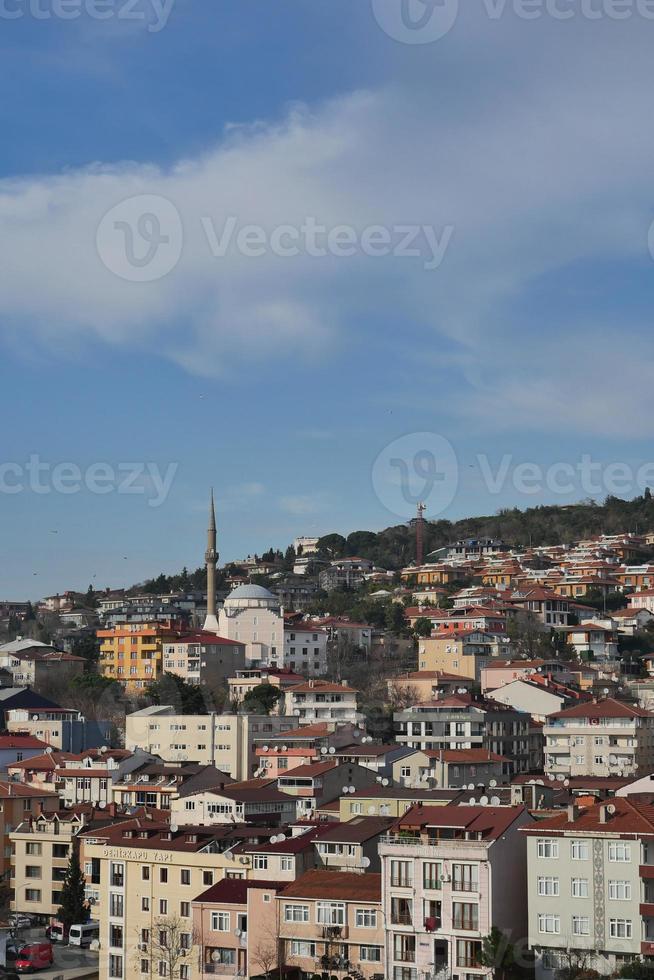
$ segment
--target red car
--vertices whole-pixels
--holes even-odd
[[[54,960],[53,953],[53,948],[50,942],[28,943],[18,950],[14,967],[18,973],[26,973],[51,966]]]

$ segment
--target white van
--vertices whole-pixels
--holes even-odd
[[[84,924],[77,924],[71,925],[69,932],[69,945],[82,946],[89,946],[93,940],[99,939],[99,923],[91,921]]]

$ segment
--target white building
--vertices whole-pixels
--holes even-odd
[[[283,609],[277,596],[261,586],[255,585],[242,585],[233,590],[227,597],[218,617],[219,634],[223,637],[240,642],[245,644],[246,666],[255,666],[266,665],[272,667],[282,667],[284,652],[284,628]]]
[[[294,716],[300,719],[302,724],[309,725],[318,722],[333,722],[358,724],[364,720],[364,716],[357,710],[358,691],[348,686],[346,682],[338,683],[319,680],[310,680],[286,690],[284,698],[286,716]]]
[[[283,663],[276,666],[313,677],[321,677],[327,672],[327,649],[328,633],[326,628],[309,623],[301,623],[286,625],[284,629],[284,648]]]

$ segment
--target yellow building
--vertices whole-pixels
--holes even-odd
[[[481,669],[493,658],[510,659],[510,641],[506,634],[488,632],[480,630],[445,631],[429,638],[420,639],[418,651],[418,665],[420,671],[440,671],[459,675],[479,682]]]
[[[96,631],[100,642],[99,666],[103,676],[119,681],[125,688],[142,689],[161,676],[162,670],[164,644],[176,639],[178,634],[170,625],[158,624],[127,624],[122,626]]]

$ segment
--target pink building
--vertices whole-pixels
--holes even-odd
[[[525,807],[473,806],[422,807],[418,804],[397,821],[392,832],[381,839],[383,909],[386,926],[386,977],[390,980],[407,980],[411,977],[438,974],[456,980],[473,980],[490,975],[492,971],[477,964],[482,941],[494,924],[515,941],[527,935],[527,873],[524,837],[517,829],[533,821]]]

